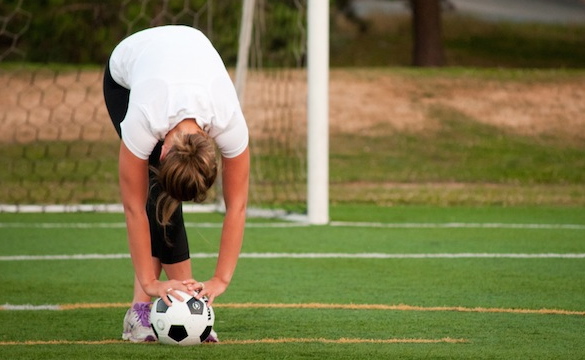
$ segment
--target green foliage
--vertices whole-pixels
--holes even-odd
[[[263,62],[264,66],[290,67],[294,68],[303,64],[304,60],[304,53],[303,40],[306,35],[306,28],[305,15],[303,11],[297,11],[293,0],[285,1],[267,1],[263,10],[264,15],[260,16],[266,16],[265,28],[259,29],[262,37],[260,41],[265,52]]]
[[[492,22],[456,14],[443,15],[443,43],[448,66],[518,68],[583,68],[585,64],[585,24],[547,24]],[[379,15],[365,21],[367,31],[360,31],[357,25],[347,25],[347,20],[332,22],[331,41],[331,65],[335,67],[349,66],[364,67],[399,66],[410,66],[412,62],[412,31],[410,16],[389,16]]]
[[[119,1],[107,0],[91,0],[80,3],[73,3],[62,0],[47,0],[43,1],[26,2],[16,8],[17,1],[11,1],[15,7],[11,10],[18,9],[30,15],[30,24],[18,41],[18,49],[25,54],[27,60],[35,62],[50,62],[81,63],[96,62],[103,63],[107,58],[105,54],[112,48],[116,40],[122,37],[125,29],[118,27],[112,27],[111,24],[118,21],[117,5]]]
[[[453,16],[444,18],[444,42],[449,65],[481,66],[490,67],[545,68],[585,68],[585,24],[553,24],[490,22],[482,21],[471,18]]]
[[[228,65],[232,66],[236,64],[241,10],[241,1],[177,0],[163,1],[138,1],[92,0],[77,2],[61,0],[48,0],[22,3],[12,0],[0,4],[0,14],[9,14],[8,28],[21,33],[16,42],[12,42],[7,33],[0,32],[0,52],[15,50],[7,59],[46,63],[103,64],[116,44],[126,36],[146,28],[168,24],[181,24],[198,28],[208,35]],[[264,18],[265,29],[260,30],[262,39],[261,60],[264,66],[290,66],[295,65],[287,59],[298,45],[301,34],[304,30],[302,25],[296,30],[299,22],[302,23],[303,12],[298,10],[294,1],[265,2],[265,9],[260,9],[256,16]]]
[[[82,64],[103,64],[116,44],[127,35],[145,28],[165,24],[182,24],[198,27],[210,37],[227,64],[233,66],[236,62],[241,9],[241,1],[214,1],[210,6],[208,0],[134,1],[98,0],[79,1],[51,0],[23,2],[20,6],[18,0],[8,0],[0,3],[0,14],[9,17],[4,33],[0,35],[0,54],[6,51],[10,53],[5,60],[22,60],[45,63],[50,62]],[[491,22],[447,13],[443,18],[443,37],[448,66],[522,67],[553,68],[582,68],[585,63],[585,26],[580,25]],[[412,41],[410,18],[406,16],[377,16],[370,19],[355,19],[347,9],[347,1],[332,1],[331,42],[330,63],[335,66],[407,66],[411,64]],[[264,66],[295,66],[305,61],[302,43],[306,36],[305,9],[298,7],[299,1],[264,1],[264,8],[257,9],[256,38],[261,39],[259,52],[251,60]],[[210,23],[207,15],[211,7],[213,16]]]

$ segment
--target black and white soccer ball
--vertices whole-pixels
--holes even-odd
[[[215,315],[212,307],[208,306],[206,297],[198,300],[190,295],[180,291],[176,291],[184,299],[183,303],[171,295],[167,296],[172,301],[172,306],[168,307],[161,298],[155,300],[151,309],[151,313],[150,320],[154,331],[160,343],[187,346],[200,344],[207,339],[212,330],[214,323]]]

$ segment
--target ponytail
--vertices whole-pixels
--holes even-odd
[[[168,152],[155,173],[162,190],[157,199],[156,206],[156,216],[158,223],[162,226],[170,225],[170,220],[172,215],[183,201],[193,201],[199,203],[204,201],[217,176],[217,162],[214,145],[211,139],[204,132],[194,134],[180,134],[175,137],[174,144]]]

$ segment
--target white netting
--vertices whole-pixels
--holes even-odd
[[[114,45],[124,37],[144,28],[166,24],[183,24],[196,27],[204,31],[216,46],[230,70],[235,67],[238,34],[240,27],[241,2],[230,0],[179,0],[69,1],[59,7],[21,1],[0,2],[0,153],[0,203],[18,207],[23,204],[62,205],[118,203],[117,160],[118,139],[108,117],[102,94],[103,65]],[[252,205],[287,207],[302,211],[305,199],[305,125],[306,79],[303,67],[305,50],[305,1],[297,0],[280,1],[257,0],[249,72],[247,76],[244,109],[251,131],[252,173],[250,201]]]

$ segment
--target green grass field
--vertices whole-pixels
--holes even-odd
[[[421,359],[585,359],[585,142],[581,122],[571,121],[582,116],[585,46],[585,25],[573,25],[488,22],[446,14],[443,18],[443,37],[448,68],[435,69],[405,68],[411,64],[411,23],[408,17],[373,18],[366,33],[359,33],[354,25],[333,20],[331,28],[331,82],[344,79],[353,96],[355,83],[374,85],[384,79],[380,88],[367,87],[371,93],[387,94],[385,100],[401,94],[401,108],[419,110],[430,126],[422,131],[394,128],[387,116],[364,131],[342,131],[333,126],[330,136],[330,192],[332,224],[325,226],[312,226],[265,219],[249,219],[242,257],[229,290],[215,302],[216,325],[222,344],[187,348],[148,344],[133,344],[121,342],[122,319],[131,298],[133,278],[122,214],[77,213],[73,214],[0,214],[0,359]],[[0,204],[98,204],[119,202],[117,179],[117,141],[36,141],[29,143],[12,140],[0,142]],[[45,95],[59,94],[68,74],[83,68],[89,73],[100,71],[96,65],[0,63],[6,90],[4,113],[25,109],[29,124],[39,114],[20,101],[48,86],[41,80],[48,75],[52,82]],[[256,137],[253,162],[266,172],[252,182],[253,206],[304,207],[305,182],[282,185],[282,165],[302,168],[301,157],[278,153]],[[213,273],[221,220],[220,214],[187,214],[195,278],[205,280]],[[486,98],[485,87],[488,98],[506,91],[505,101],[487,102],[514,120],[544,114],[551,129],[533,133],[484,121],[483,116],[459,108],[451,100],[467,93]],[[331,114],[348,115],[343,96],[332,95]],[[348,120],[368,118],[368,105],[347,116]],[[14,124],[4,115],[2,132],[15,133]],[[292,189],[300,194],[291,206],[285,197]],[[32,85],[21,90],[15,81],[21,77]],[[416,120],[416,111],[400,115]],[[94,91],[101,100],[100,79]]]
[[[332,207],[332,225],[310,226],[263,219],[249,219],[242,256],[230,289],[216,301],[216,327],[223,344],[182,349],[170,346],[121,343],[120,338],[122,319],[131,295],[132,269],[127,253],[123,214],[0,214],[0,352],[5,359],[70,358],[115,359],[119,358],[320,359],[392,358],[579,359],[585,354],[583,331],[585,324],[585,213],[583,208],[528,207],[496,208],[385,207],[348,205]],[[213,272],[221,219],[219,214],[187,214],[195,277],[204,280]],[[81,260],[70,257],[74,255],[100,254],[103,258]],[[60,310],[39,310],[40,305],[62,305]],[[16,310],[11,306],[35,305],[37,310]],[[58,260],[47,256],[66,255]]]

